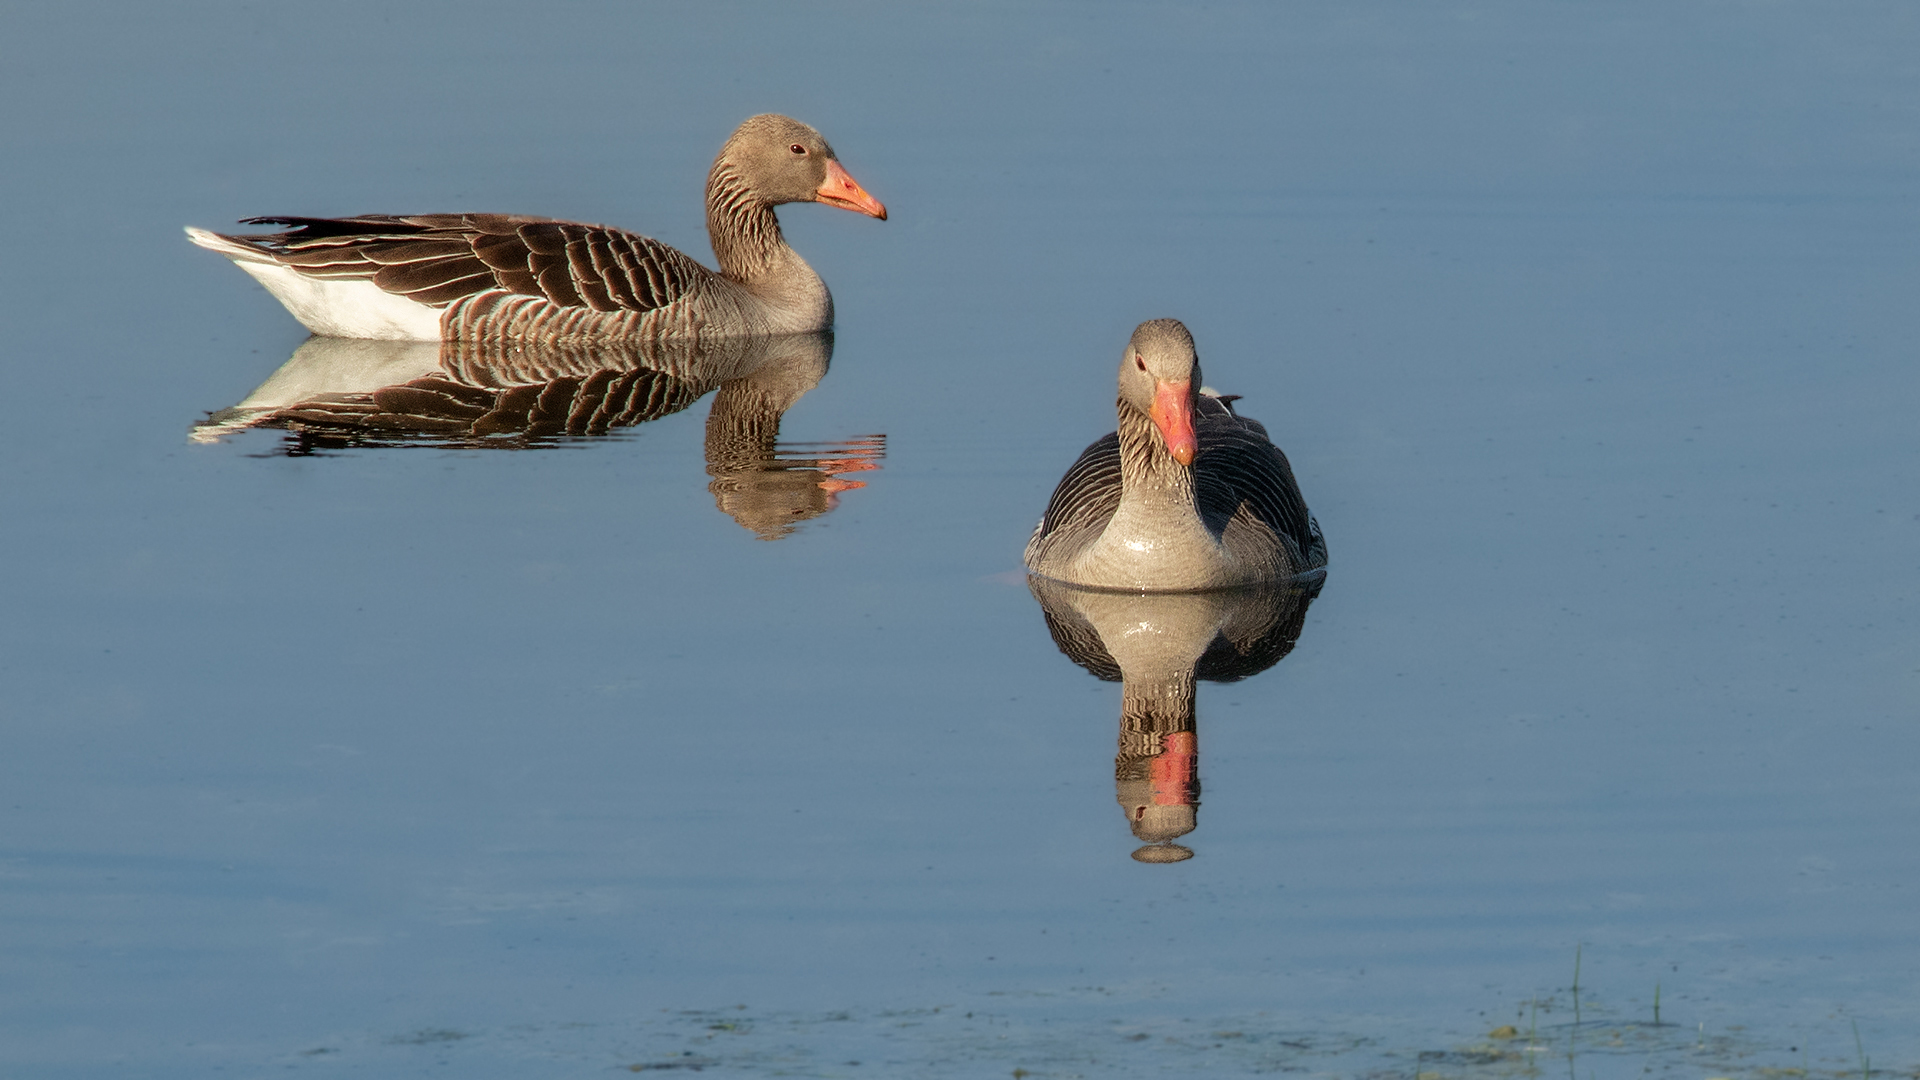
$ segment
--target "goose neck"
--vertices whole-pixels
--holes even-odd
[[[722,274],[743,284],[754,285],[776,277],[794,262],[793,252],[786,243],[772,206],[759,196],[728,161],[716,161],[710,173],[706,192],[707,222],[712,245]]]
[[[1195,505],[1192,469],[1174,460],[1152,420],[1122,400],[1119,405],[1118,433],[1121,462],[1122,500],[1172,503],[1191,511]]]

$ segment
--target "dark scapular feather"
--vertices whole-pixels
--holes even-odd
[[[1194,464],[1195,494],[1198,512],[1217,530],[1244,507],[1290,545],[1297,569],[1315,565],[1307,556],[1319,538],[1284,453],[1269,441],[1264,428],[1255,421],[1235,416],[1227,405],[1202,397],[1195,414],[1200,453]]]

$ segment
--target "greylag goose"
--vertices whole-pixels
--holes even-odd
[[[887,210],[853,180],[815,128],[783,116],[764,114],[747,119],[730,137],[714,161],[706,186],[707,226],[720,269],[716,274],[672,247],[624,230],[534,217],[490,214],[373,215],[349,218],[256,217],[242,224],[289,226],[285,232],[233,236],[187,227],[192,242],[225,255],[260,282],[314,333],[328,336],[401,340],[532,340],[550,342],[813,332],[832,327],[832,297],[820,277],[784,241],[774,206],[811,200],[885,219]]]
[[[1119,371],[1118,430],[1090,445],[1060,481],[1025,551],[1026,567],[1042,576],[1081,586],[1134,591],[1197,591],[1284,580],[1326,566],[1325,540],[1302,498],[1287,460],[1257,421],[1235,415],[1230,398],[1196,391],[1202,381],[1193,339],[1179,320],[1161,319],[1142,323],[1130,338]]]
[[[1040,603],[1051,636],[1064,654],[1103,680],[1123,682],[1118,753],[1115,760],[1115,794],[1135,838],[1145,844],[1132,854],[1141,862],[1177,862],[1192,856],[1191,849],[1172,842],[1196,828],[1200,791],[1195,700],[1196,680],[1233,682],[1266,670],[1291,652],[1325,576],[1313,574],[1301,581],[1198,593],[1143,595],[1082,589],[1032,575],[1028,587]]]

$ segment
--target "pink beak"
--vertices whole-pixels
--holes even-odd
[[[827,177],[816,191],[817,201],[865,214],[885,221],[888,215],[885,206],[865,191],[836,160],[827,160]]]
[[[1190,382],[1183,381],[1178,383],[1158,382],[1150,417],[1161,433],[1171,455],[1183,466],[1191,466],[1197,452],[1197,441],[1192,424]]]

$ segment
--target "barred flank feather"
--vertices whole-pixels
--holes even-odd
[[[338,279],[369,279],[382,289],[442,309],[491,290],[544,301],[558,308],[582,308],[592,312],[651,312],[691,294],[711,273],[674,249],[643,236],[603,227],[497,215],[421,215],[401,218],[380,216],[343,219],[254,218],[247,223],[291,225],[286,232],[255,235],[216,234],[309,276]],[[453,336],[474,336],[456,321]]]

